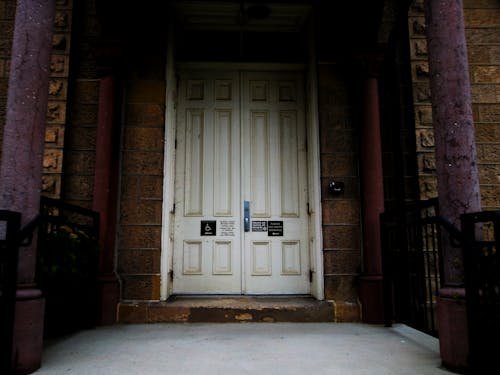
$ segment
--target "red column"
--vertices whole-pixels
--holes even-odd
[[[380,230],[380,221],[379,216],[384,210],[384,201],[380,123],[378,95],[378,80],[374,77],[369,77],[364,81],[362,107],[363,115],[360,138],[361,138],[360,163],[362,207],[363,211],[362,219],[363,231],[363,263],[364,267],[360,283],[360,297],[362,305],[362,317],[364,322],[371,323],[384,323],[383,297],[382,265]]]
[[[116,310],[119,299],[119,284],[114,270],[117,203],[117,196],[118,138],[115,116],[115,83],[112,77],[104,77],[100,83],[97,136],[96,141],[96,156],[93,199],[93,210],[100,212],[100,248],[98,284],[99,310],[97,320],[98,324],[106,325],[116,323]]]
[[[425,5],[432,105],[440,214],[459,228],[459,219],[461,214],[481,210],[478,173],[476,161],[476,153],[468,65],[463,16],[463,5],[461,0],[426,0]],[[443,236],[444,281],[446,286],[440,293],[438,301],[438,311],[441,357],[445,366],[452,368],[462,368],[467,366],[468,341],[463,283],[463,267],[462,250],[451,245],[447,236]]]
[[[44,137],[48,96],[49,63],[52,45],[51,40],[52,36],[54,12],[54,0],[17,0],[15,23],[13,39],[6,116],[2,148],[3,154],[0,169],[0,208],[21,212],[23,226],[39,213]],[[32,372],[40,366],[43,337],[43,324],[44,302],[40,292],[34,285],[34,278],[36,259],[36,240],[32,246],[20,249],[18,271],[18,285],[14,334],[14,354],[17,362],[15,366],[18,372]]]

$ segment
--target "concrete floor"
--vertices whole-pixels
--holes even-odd
[[[341,323],[250,323],[218,324],[198,323],[178,324],[119,325],[83,331],[45,344],[42,367],[34,374],[90,374],[94,375],[171,374],[293,374],[406,375],[444,375],[453,373],[440,367],[438,340],[403,325],[397,325],[391,328],[361,324]]]

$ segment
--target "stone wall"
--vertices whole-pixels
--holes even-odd
[[[500,209],[500,3],[496,0],[464,0],[464,14],[471,84],[471,88],[480,180],[480,186],[483,209],[494,210]],[[423,5],[423,0],[416,0],[410,9],[409,21],[414,103],[416,122],[416,140],[421,200],[437,196],[437,186],[435,173],[434,142],[432,127],[432,110],[430,101],[429,72],[427,58],[427,45],[425,37],[426,30]]]
[[[125,120],[122,151],[121,190],[119,226],[118,271],[122,281],[122,299],[127,300],[160,300],[160,254],[162,221],[164,128],[165,124],[165,84],[164,80],[144,79],[132,79],[127,82],[125,106]]]
[[[337,64],[321,64],[318,71],[319,95],[320,133],[323,232],[323,247],[325,283],[325,298],[336,302],[336,320],[359,320],[359,310],[357,302],[357,281],[361,265],[361,242],[358,155],[358,136],[353,116],[355,105],[349,95],[349,83],[346,79],[346,74]],[[344,181],[345,191],[340,195],[334,195],[328,188],[330,181]]]

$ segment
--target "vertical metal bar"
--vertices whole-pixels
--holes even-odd
[[[250,230],[250,202],[248,201],[244,201],[244,230],[245,232],[249,232]]]

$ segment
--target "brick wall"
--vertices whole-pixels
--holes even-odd
[[[10,58],[14,25],[16,1],[14,0],[0,0],[0,146],[3,142],[3,129],[5,121],[7,97],[8,81],[10,65]],[[2,156],[2,147],[0,147],[0,161]]]
[[[482,205],[482,209],[495,210],[500,209],[500,3],[496,0],[464,0],[464,8],[465,28],[469,58],[472,100],[478,158],[478,164]],[[421,200],[437,196],[437,186],[435,173],[434,142],[432,127],[432,110],[430,102],[429,75],[427,59],[427,46],[425,38],[425,24],[423,0],[416,0],[410,9],[409,18],[410,40],[416,131],[420,190]]]
[[[321,167],[324,265],[325,281],[325,298],[335,300],[338,305],[356,304],[357,300],[356,282],[360,271],[361,257],[361,241],[358,161],[358,138],[353,117],[353,104],[348,93],[348,84],[344,75],[335,64],[330,65],[319,65],[319,101],[321,152]],[[329,183],[334,180],[345,182],[345,191],[342,195],[336,196],[331,193],[328,188]],[[355,306],[355,315],[359,315]]]

